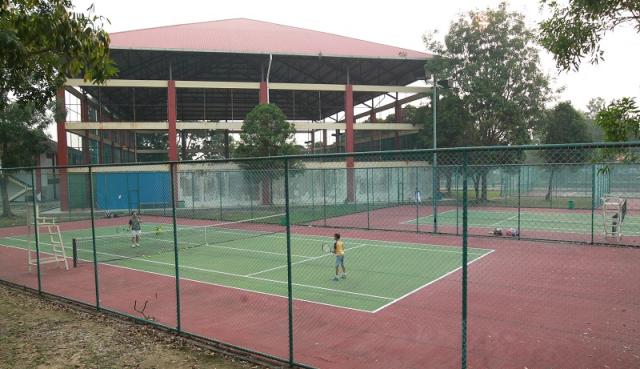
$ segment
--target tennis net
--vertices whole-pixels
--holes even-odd
[[[282,231],[280,227],[273,225],[274,221],[284,216],[284,214],[276,214],[261,217],[201,226],[178,226],[176,230],[178,250],[182,251],[203,246],[209,246],[271,235]],[[95,237],[95,243],[96,255],[98,262],[110,262],[119,260],[148,257],[154,255],[174,252],[174,233],[172,224],[158,224],[145,227],[140,236],[140,245],[132,248],[131,235],[126,233],[115,234]],[[89,261],[93,260],[93,237],[73,238],[74,262]]]

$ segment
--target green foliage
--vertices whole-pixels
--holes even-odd
[[[92,14],[92,8],[88,9],[88,15],[74,11],[71,0],[5,0],[1,3],[0,14],[0,108],[6,105],[10,96],[22,103],[30,102],[41,108],[54,97],[57,89],[62,86],[67,77],[80,77],[93,82],[102,82],[115,74],[117,70],[109,55],[109,36],[102,28],[104,18]]]
[[[286,117],[280,108],[272,104],[262,104],[255,107],[252,111],[248,113],[243,123],[240,135],[240,141],[235,151],[235,157],[263,157],[298,154],[298,151],[295,145],[291,142],[295,133],[295,129],[294,125],[286,121]]]
[[[541,143],[546,144],[575,143],[582,143],[591,141],[588,130],[587,122],[584,116],[572,106],[570,102],[562,102],[557,104],[554,108],[546,112],[544,122],[542,139]]]
[[[559,69],[566,70],[578,70],[583,58],[588,57],[593,64],[603,59],[603,52],[600,47],[600,43],[606,32],[611,31],[619,25],[625,23],[632,23],[640,33],[640,1],[636,0],[570,0],[566,6],[560,5],[556,0],[541,0],[542,4],[547,6],[551,12],[551,17],[540,23],[540,44],[552,53]]]
[[[465,108],[462,101],[458,96],[451,94],[447,94],[438,100],[437,105],[437,148],[468,146],[472,144],[468,133],[473,131],[473,118]],[[419,134],[420,141],[422,142],[424,147],[429,148],[433,147],[433,132],[432,105],[422,106],[416,109],[420,112],[419,118],[416,122],[409,120],[408,122],[416,124],[424,122],[423,127]]]
[[[474,124],[465,134],[471,144],[482,145],[494,145],[523,144],[529,142],[529,132],[542,113],[550,92],[548,78],[541,70],[533,32],[526,27],[523,14],[508,11],[507,6],[503,3],[496,9],[468,12],[452,23],[443,45],[432,40],[432,36],[425,37],[427,44],[445,58],[428,61],[425,68],[436,73],[440,76],[444,73],[454,81],[453,93],[460,97],[459,107],[468,113]]]
[[[34,166],[36,156],[46,151],[48,138],[45,132],[46,128],[53,118],[47,115],[47,108],[38,108],[33,104],[27,104],[11,103],[0,109],[0,158],[2,167]],[[3,216],[8,217],[13,215],[10,208],[8,192],[8,177],[11,172],[4,172],[0,177],[0,189],[3,207]]]
[[[217,159],[224,158],[225,150],[225,139],[224,134],[218,133],[214,131],[205,131],[200,130],[187,132],[186,143],[187,158],[180,158],[183,160],[198,160]],[[230,152],[232,149],[234,144],[232,135],[229,139]]]
[[[605,109],[597,113],[595,123],[604,129],[607,141],[627,141],[633,139],[640,139],[640,110],[637,106],[634,99],[625,97],[621,99],[612,101]]]

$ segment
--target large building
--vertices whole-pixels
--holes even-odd
[[[193,157],[187,143],[187,134],[199,132],[199,137],[217,136],[218,142],[223,142],[222,156],[229,156],[229,136],[240,131],[245,115],[258,104],[275,103],[295,125],[298,135],[308,135],[307,147],[326,151],[330,142],[332,150],[348,152],[408,147],[401,142],[421,128],[417,125],[402,122],[402,106],[425,97],[430,92],[425,83],[424,65],[430,54],[317,31],[246,19],[225,20],[111,33],[111,56],[120,70],[116,77],[100,85],[77,79],[70,79],[58,93],[58,104],[67,107],[66,120],[57,122],[58,142],[58,164],[94,164],[189,159]],[[395,112],[393,122],[380,122],[381,113]],[[353,160],[347,160],[346,167],[354,167]],[[62,209],[66,208],[66,200],[62,199]]]
[[[117,77],[100,86],[76,79],[69,80],[64,91],[60,91],[58,98],[64,101],[68,111],[67,121],[58,122],[59,164],[64,165],[69,153],[66,131],[77,135],[74,146],[79,151],[68,159],[72,164],[127,162],[168,159],[179,160],[180,143],[181,132],[203,131],[226,135],[239,131],[246,113],[259,103],[274,103],[280,107],[299,132],[307,133],[310,141],[323,148],[337,137],[337,146],[348,152],[356,150],[358,140],[369,141],[374,137],[392,139],[393,147],[400,147],[401,137],[420,128],[403,123],[399,106],[423,97],[428,92],[425,86],[406,86],[424,78],[424,61],[431,56],[421,52],[305,29],[245,19],[226,20],[111,33],[111,54],[119,70]],[[397,110],[395,123],[377,123],[376,113]],[[393,101],[374,107],[370,101],[382,95]],[[166,143],[166,147],[145,150],[145,141]],[[364,107],[365,111],[355,112],[354,106]],[[369,123],[357,123],[366,119]]]

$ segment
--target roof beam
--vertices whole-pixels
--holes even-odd
[[[71,121],[66,123],[66,128],[71,131],[82,130],[133,130],[166,131],[168,128],[168,122],[83,122]],[[240,131],[242,126],[241,122],[177,122],[177,129],[182,130],[223,130]],[[421,126],[408,123],[356,123],[353,130],[376,131],[419,131]],[[305,132],[311,130],[319,130],[323,129],[334,130],[342,130],[346,129],[346,123],[324,122],[294,122],[295,128],[297,132]]]

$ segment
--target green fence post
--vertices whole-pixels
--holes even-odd
[[[195,217],[195,173],[193,170],[191,173],[191,185],[192,189],[191,193],[192,201],[192,217],[196,218]]]
[[[432,202],[433,224],[433,232],[436,233],[438,232],[437,225],[437,191],[438,177],[437,158],[437,154],[434,150],[432,161]]]
[[[288,159],[284,158],[285,174],[285,207],[286,229],[287,264],[287,278],[288,300],[288,311],[289,345],[289,365],[293,366],[294,362],[293,339],[293,310],[292,287],[292,273],[291,250],[291,233],[290,224],[289,193],[289,164]]]
[[[369,168],[365,168],[366,180],[366,191],[367,211],[367,229],[370,229],[370,206],[369,187]]]
[[[223,204],[222,195],[222,172],[218,172],[218,181],[219,201],[219,220],[222,221],[223,217],[222,202]],[[174,213],[175,211],[175,206],[174,208]]]
[[[521,173],[522,169],[520,166],[518,169],[517,196],[518,194],[518,205],[517,209],[518,209],[517,221],[518,239],[520,239],[521,227]]]
[[[36,182],[35,169],[31,169],[32,185],[32,203],[34,223],[34,236],[35,240],[36,256],[37,281],[38,291],[39,295],[42,291],[41,282],[40,255],[39,246],[39,231],[37,207],[36,200],[37,202],[36,185],[35,187]],[[30,246],[29,247],[29,253],[31,253]]]
[[[459,185],[458,180],[459,182],[459,178],[458,174],[456,174],[455,179],[455,195],[456,215],[456,235],[459,235],[459,199]]]
[[[414,201],[416,205],[416,231],[418,234],[419,230],[419,204],[417,198],[419,179],[418,167],[416,167],[415,170],[415,175],[416,185],[414,195]]]
[[[315,183],[314,177],[315,171],[313,170],[311,170],[311,193],[312,211],[312,215],[311,219],[315,220],[315,190],[314,181]]]
[[[177,233],[176,208],[177,189],[176,186],[176,174],[177,168],[175,163],[170,164],[171,180],[171,191],[172,211],[174,254],[176,289],[176,328],[179,333],[181,330],[181,317],[180,294],[179,260],[178,241]]]
[[[591,244],[595,243],[594,242],[595,223],[595,215],[596,193],[596,165],[592,164],[592,191],[591,216]]]
[[[391,203],[390,198],[391,177],[391,169],[393,168],[387,168],[387,199],[388,205],[389,207]]]
[[[463,222],[462,247],[462,329],[461,336],[462,340],[461,345],[461,369],[467,369],[467,292],[468,272],[467,267],[468,239],[468,184],[467,180],[468,160],[468,151],[463,151],[463,213],[462,218]]]
[[[326,224],[327,219],[326,210],[327,203],[326,194],[326,173],[327,169],[320,169],[322,170],[323,190],[323,223],[326,228],[327,222]]]
[[[96,309],[100,310],[99,278],[98,267],[96,240],[95,217],[95,203],[94,194],[93,173],[93,169],[90,165],[89,170],[89,178],[90,200],[90,213],[91,221],[92,243],[93,260],[94,272],[94,277],[96,300]]]

